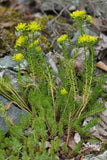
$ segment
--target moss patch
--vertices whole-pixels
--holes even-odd
[[[0,23],[7,22],[14,22],[12,21],[17,22],[19,22],[21,18],[21,14],[20,14],[17,12],[11,9],[7,8],[3,8],[5,7],[1,8],[0,9]]]

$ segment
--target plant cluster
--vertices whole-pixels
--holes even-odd
[[[66,44],[70,42],[70,37],[66,34],[62,35],[56,41],[61,44],[64,60],[58,59],[59,64],[59,68],[58,73],[54,72],[49,65],[45,55],[42,50],[40,46],[39,39],[37,39],[38,35],[41,30],[40,25],[35,22],[31,22],[30,24],[22,23],[18,24],[16,28],[20,35],[16,42],[15,47],[15,54],[12,59],[18,63],[18,74],[19,90],[15,91],[11,85],[7,83],[6,79],[0,79],[0,93],[7,98],[13,103],[22,109],[28,111],[28,117],[22,117],[21,123],[16,125],[9,128],[9,137],[4,138],[4,135],[1,131],[0,138],[0,154],[1,160],[9,157],[9,160],[17,159],[32,160],[52,160],[56,159],[56,155],[61,149],[64,154],[69,153],[68,156],[70,157],[79,153],[82,145],[82,141],[79,142],[72,152],[68,152],[68,147],[69,139],[72,133],[76,131],[80,134],[83,141],[84,141],[84,138],[90,138],[90,134],[89,129],[98,123],[99,119],[94,119],[90,121],[87,125],[83,127],[82,123],[85,118],[95,115],[104,110],[102,103],[98,102],[98,97],[103,95],[103,90],[102,85],[104,81],[103,75],[97,79],[95,78],[94,73],[95,68],[94,63],[94,51],[93,47],[97,41],[97,37],[90,36],[85,34],[83,28],[83,23],[87,21],[92,23],[91,16],[86,17],[86,13],[83,11],[76,11],[69,15],[74,19],[74,25],[78,24],[81,29],[81,34],[77,42],[77,48],[83,47],[84,51],[83,53],[85,58],[84,69],[84,73],[76,73],[74,64],[75,60],[75,56],[69,56]],[[28,63],[28,73],[25,72],[26,79],[28,80],[26,83],[22,81],[22,76],[20,70],[20,64],[24,57]],[[51,147],[48,148],[48,153],[46,150],[46,141],[50,142]],[[24,131],[30,129],[32,130],[25,137]],[[61,147],[61,140],[65,135],[66,139]],[[58,77],[61,81],[60,85],[55,84]],[[90,52],[90,55],[87,59],[86,52],[87,48]],[[39,81],[36,83],[36,79]],[[1,109],[3,106],[1,104]]]

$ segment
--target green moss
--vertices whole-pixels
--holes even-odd
[[[49,15],[47,16],[48,20],[51,20],[55,18],[55,16],[51,15]]]
[[[65,23],[63,24],[67,23],[65,20],[59,17],[57,20],[57,22],[61,23]]]
[[[0,8],[0,22],[2,23],[7,22],[5,23],[10,22],[15,22],[13,21],[17,22],[20,21],[21,17],[21,16],[22,15],[17,12],[11,9],[3,7],[4,8]]]
[[[9,45],[11,45],[15,38],[15,25],[21,21],[21,15],[17,12],[11,9],[7,8],[3,8],[5,7],[1,8],[0,9],[0,21],[1,25],[3,28],[3,30],[0,30],[1,35],[4,34],[4,37],[3,39],[3,36],[0,40],[0,50],[4,49],[7,50],[8,48],[5,41],[4,40],[4,39],[5,38]]]
[[[41,46],[44,51],[49,51],[51,49],[51,45],[48,40],[44,35],[39,35],[41,36],[38,36],[40,43]]]
[[[47,30],[46,29],[47,24],[47,20],[46,16],[41,17],[43,18],[38,18],[38,17],[33,20],[35,21],[39,24],[40,24],[42,32],[43,31]]]
[[[107,140],[105,140],[102,145],[102,148],[101,146],[100,152],[105,152],[103,151],[107,150]]]
[[[22,15],[14,10],[8,8],[2,7],[4,8],[0,8],[0,21],[1,25],[3,28],[3,30],[0,30],[0,32],[1,36],[3,32],[4,36],[4,37],[6,41],[7,41],[10,46],[11,44],[11,47],[14,47],[15,37],[16,37],[15,34],[15,27],[18,23],[23,22],[24,22],[26,21],[22,19],[23,17]],[[4,42],[3,36],[0,40],[0,49],[2,53],[2,50],[8,50],[8,45],[7,47],[5,40]],[[27,20],[28,23],[30,20]]]

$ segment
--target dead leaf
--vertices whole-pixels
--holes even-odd
[[[69,138],[68,146],[72,149],[76,146],[76,143],[73,136]]]
[[[100,27],[102,24],[101,18],[97,18],[93,17],[92,18],[93,24],[92,22],[93,27],[94,27],[98,30],[100,30]]]
[[[4,28],[12,27],[12,26],[16,24],[16,22],[9,22],[5,23],[0,23],[0,25]]]
[[[101,69],[105,71],[107,71],[107,65],[105,65],[102,61],[98,61],[100,62],[96,63],[96,66]]]

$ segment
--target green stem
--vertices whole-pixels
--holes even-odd
[[[81,109],[78,116],[78,119],[85,108],[87,104],[89,101],[91,89],[92,82],[93,78],[94,66],[94,53],[92,45],[90,48],[91,54],[90,52],[91,56],[90,54],[91,58],[91,64],[90,71],[91,69],[90,74],[89,78],[90,76],[89,80],[88,78],[88,71],[86,75],[87,75],[87,80],[89,81],[85,81],[88,82],[84,85],[86,85],[85,91],[83,95],[84,97],[83,96],[84,100],[83,98],[83,104],[81,108],[80,106]]]

